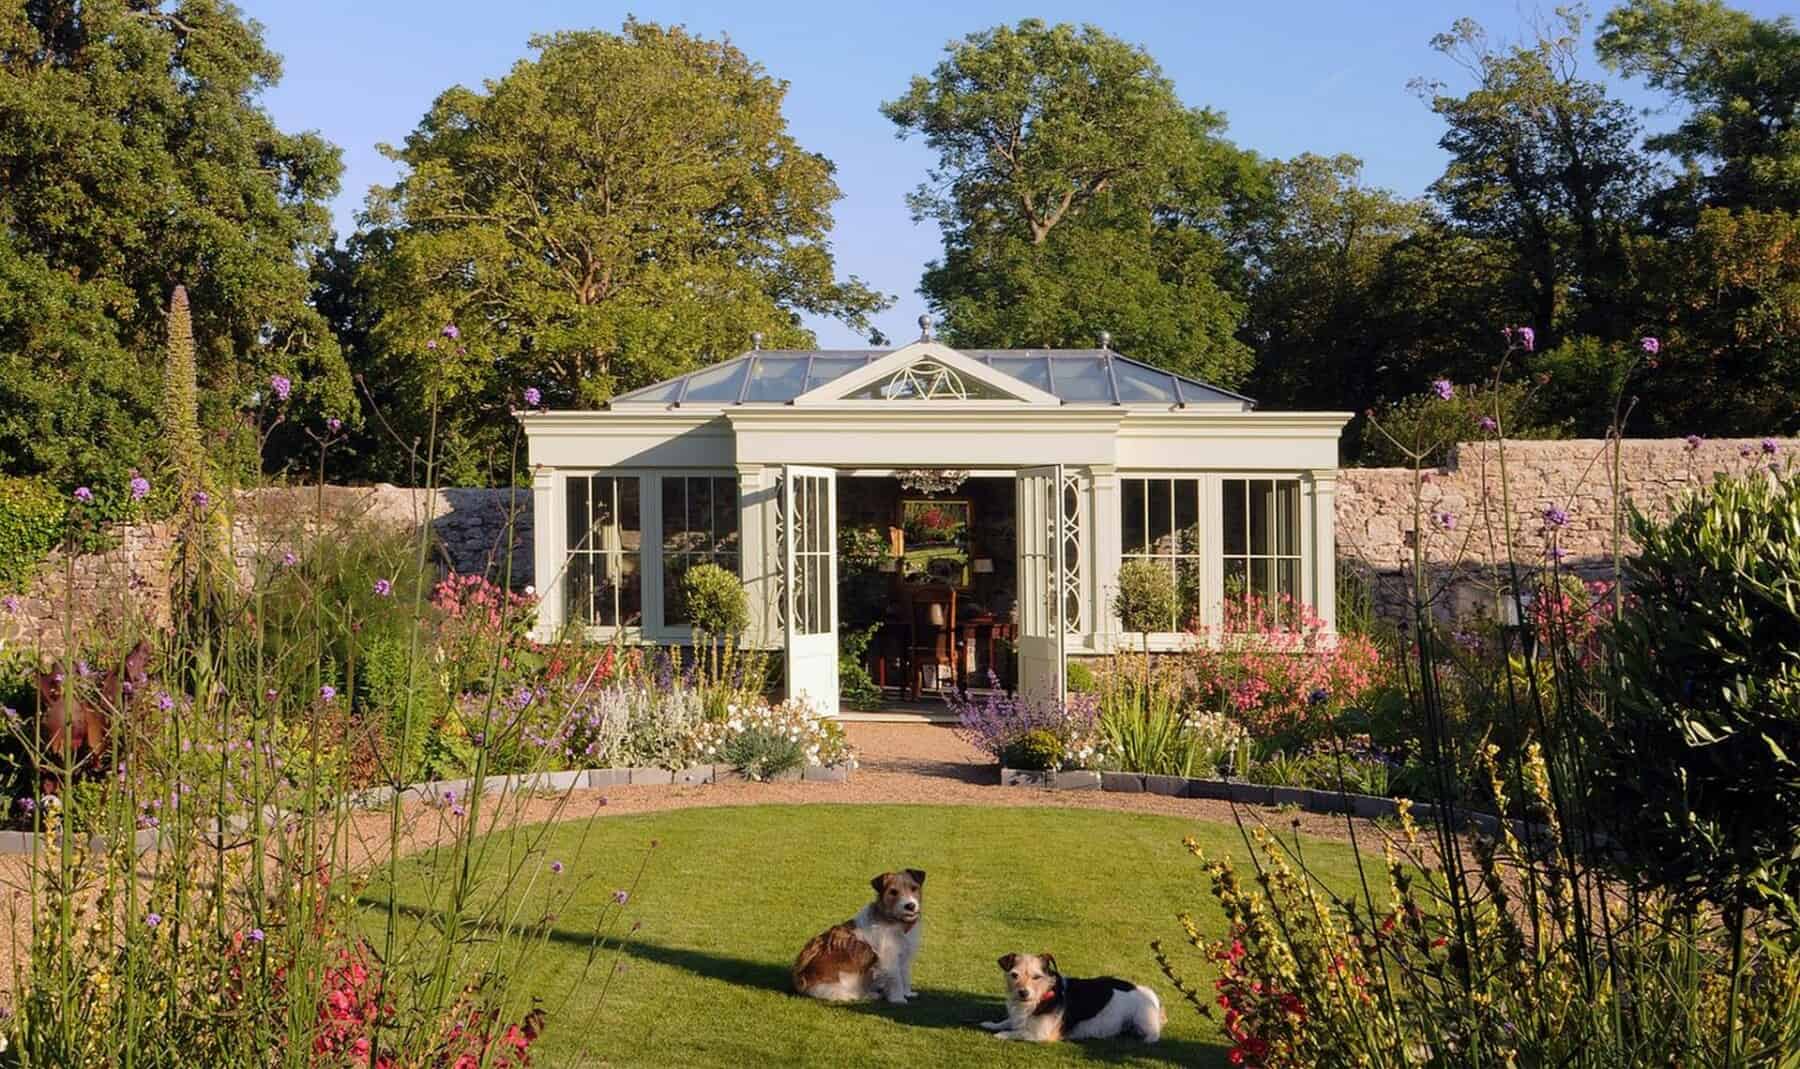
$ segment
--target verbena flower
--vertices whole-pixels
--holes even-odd
[[[1702,436],[1695,434],[1688,434],[1684,440],[1685,446],[1688,452],[1693,452],[1699,449],[1703,441]]]
[[[247,937],[250,941],[260,943],[264,941],[266,937],[264,931],[260,928],[253,928],[247,933]]]
[[[76,501],[86,503],[92,501],[93,495],[90,488],[82,486],[76,489],[73,495]]]
[[[9,614],[16,614],[20,612],[22,608],[22,603],[19,597],[14,594],[8,594],[0,598],[0,608],[2,608]]]
[[[614,902],[620,905],[624,905],[629,902],[630,895],[627,890],[620,889],[614,891],[612,897]]]
[[[320,687],[319,695],[321,700],[328,703],[333,701],[337,694],[336,689],[332,686],[328,684]]]
[[[210,503],[210,495],[204,490],[193,493],[193,503],[198,507],[202,509],[206,508]]]
[[[335,434],[342,430],[343,422],[340,418],[335,417],[331,417],[326,421],[326,425],[328,432]]]
[[[156,701],[157,707],[162,711],[166,712],[172,710],[175,704],[174,700],[171,695],[165,692],[159,692]]]
[[[455,324],[447,324],[442,328],[442,333],[444,337],[454,340],[460,336],[460,332]]]
[[[1535,330],[1529,326],[1519,326],[1516,331],[1522,347],[1527,352],[1534,351],[1535,343]]]
[[[1544,510],[1543,518],[1547,526],[1555,528],[1566,527],[1570,521],[1570,515],[1566,510],[1559,506],[1552,505]]]
[[[1653,336],[1646,336],[1640,339],[1640,347],[1646,353],[1654,355],[1660,352],[1661,343],[1659,339]]]
[[[151,912],[145,916],[145,923],[148,927],[155,928],[161,924],[162,919],[159,913]]]
[[[297,556],[291,551],[287,551],[282,554],[281,562],[283,567],[294,567],[298,562]]]
[[[131,499],[135,501],[142,501],[149,495],[151,488],[150,482],[134,470],[128,485]]]
[[[561,875],[564,870],[564,866],[562,862],[558,860],[550,863],[549,869],[553,875]]]
[[[1447,379],[1438,379],[1433,382],[1431,388],[1437,397],[1442,400],[1449,400],[1453,398],[1455,390],[1454,385]]]
[[[1480,430],[1486,433],[1494,433],[1499,428],[1497,423],[1491,416],[1484,416],[1478,421],[1478,426]]]
[[[374,583],[373,590],[376,595],[382,597],[388,597],[392,592],[392,584],[390,580],[386,578],[378,578]]]
[[[277,399],[284,402],[289,399],[292,388],[292,383],[290,379],[280,374],[274,374],[269,380],[271,389]]]
[[[1457,519],[1455,513],[1445,512],[1439,514],[1437,518],[1440,525],[1447,530],[1455,530]]]
[[[533,408],[538,407],[542,401],[542,396],[540,391],[535,387],[526,387],[523,392],[523,399],[526,405]]]
[[[1772,437],[1765,437],[1760,444],[1761,451],[1766,455],[1775,455],[1779,450],[1779,445],[1776,439]]]

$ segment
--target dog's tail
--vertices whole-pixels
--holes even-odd
[[[827,930],[807,942],[796,959],[790,972],[791,986],[796,993],[807,994],[815,984],[835,982],[842,973],[862,971],[876,964],[876,956],[869,944],[858,936],[850,924],[842,924]]]

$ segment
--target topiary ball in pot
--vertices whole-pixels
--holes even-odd
[[[688,569],[682,581],[689,621],[695,634],[720,637],[742,633],[747,626],[749,616],[746,592],[740,578],[734,573],[715,564],[705,563]]]

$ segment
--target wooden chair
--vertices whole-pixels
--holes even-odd
[[[907,633],[907,680],[911,699],[918,700],[922,697],[926,665],[935,666],[940,689],[946,671],[959,686],[961,670],[957,638],[957,593],[954,587],[934,584],[906,584],[905,588]]]

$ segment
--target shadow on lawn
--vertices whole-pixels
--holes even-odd
[[[648,942],[629,940],[616,944],[616,952],[632,959],[660,964],[728,985],[758,989],[794,999],[788,965]],[[979,1030],[979,1022],[1003,1017],[1003,1000],[992,994],[921,986],[918,997],[906,1005],[871,1002],[837,1004],[830,1009],[887,1019],[901,1026],[932,1029]],[[1129,1039],[1081,1042],[1078,1047],[1089,1062],[1117,1062],[1135,1059],[1184,1066],[1226,1066],[1225,1050],[1215,1044],[1168,1038],[1151,1047]],[[592,933],[556,928],[543,933],[549,941],[587,948],[595,945]],[[438,923],[444,918],[442,912],[401,903],[399,912]],[[386,908],[386,901],[365,895],[360,901]],[[1173,1012],[1184,1012],[1185,1006],[1177,1003]]]
[[[918,997],[905,1006],[876,1001],[833,1005],[832,1010],[883,1018],[906,1027],[979,1031],[979,1022],[1004,1016],[1003,1000],[988,993],[978,994],[956,989],[920,987]],[[619,950],[630,958],[664,965],[727,984],[752,987],[798,999],[791,991],[787,965],[716,954],[706,951],[639,941],[623,943]],[[1090,1062],[1114,1062],[1136,1059],[1185,1066],[1225,1066],[1225,1053],[1219,1046],[1189,1040],[1167,1039],[1151,1047],[1132,1040],[1085,1042],[1078,1047]]]

